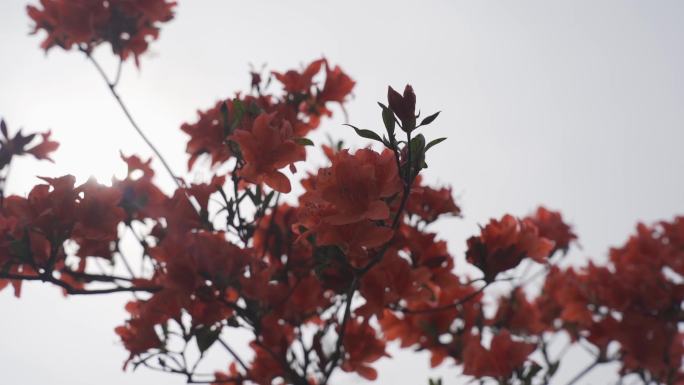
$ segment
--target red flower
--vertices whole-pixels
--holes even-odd
[[[551,240],[541,237],[535,225],[530,221],[521,221],[509,215],[505,215],[500,221],[492,219],[481,231],[481,235],[472,237],[467,241],[468,247],[466,254],[467,260],[482,270],[487,281],[493,280],[498,273],[514,268],[527,256],[542,264],[555,245]]]
[[[120,153],[121,158],[127,165],[127,174],[128,178],[137,179],[151,179],[154,177],[155,173],[151,166],[152,159],[150,158],[145,162],[136,155],[126,156],[122,153]],[[138,173],[138,176],[132,175]]]
[[[340,151],[333,156],[331,167],[320,169],[318,173],[303,182],[304,187],[309,191],[300,197],[299,223],[294,226],[302,239],[314,236],[314,243],[319,246],[330,245],[339,246],[351,264],[359,267],[368,262],[368,249],[382,246],[392,238],[394,232],[390,225],[391,216],[389,203],[396,198],[402,187],[391,151],[386,151],[380,154],[368,149],[362,149],[351,155],[348,151]],[[380,221],[387,221],[383,225]]]
[[[280,377],[286,378],[287,375],[281,364],[276,357],[274,357],[266,350],[260,347],[255,341],[250,344],[254,352],[254,357],[250,365],[250,378],[256,383],[260,385],[268,385],[273,383],[273,378]]]
[[[682,238],[678,229],[683,220],[677,217],[673,222],[661,222],[655,226],[637,225],[637,232],[622,247],[611,249],[609,265],[597,266],[591,263],[584,269],[577,271],[570,269],[563,271],[554,267],[549,274],[537,303],[544,321],[548,326],[561,326],[574,338],[584,337],[596,345],[604,355],[610,342],[619,341],[623,373],[640,373],[646,370],[657,382],[667,382],[674,378],[681,377],[681,340],[677,338],[679,325],[681,321],[681,304],[684,299],[684,287],[673,275],[666,273],[668,269],[675,270],[679,265],[674,259],[682,256]],[[675,360],[664,359],[671,355]]]
[[[356,310],[357,314],[368,317],[375,314],[380,314],[390,304],[395,304],[402,300],[413,303],[432,299],[433,294],[426,287],[429,283],[430,273],[424,268],[414,268],[404,259],[394,252],[386,252],[381,261],[362,278],[359,291],[365,300],[365,304]]]
[[[317,235],[316,242],[318,246],[334,245],[339,246],[352,264],[359,268],[367,262],[367,257],[366,248],[378,248],[392,239],[393,232],[390,227],[379,226],[368,220],[358,222],[344,225],[332,226],[334,225],[324,224],[317,226],[315,231]]]
[[[77,193],[74,189],[74,177],[69,176],[46,180],[52,185],[39,185],[33,188],[28,197],[9,196],[3,200],[0,215],[0,265],[8,273],[37,277],[41,268],[59,271],[65,267],[65,253],[63,244],[69,237],[76,219],[75,212],[77,205]],[[17,297],[20,293],[21,285],[18,280],[0,281],[0,287],[4,287],[9,283],[13,284]]]
[[[225,183],[225,176],[214,176],[210,182],[211,183],[202,183],[196,184],[194,183],[187,189],[189,196],[194,197],[199,205],[201,215],[208,215],[208,205],[210,196],[222,189]]]
[[[399,339],[403,348],[416,345],[431,352],[431,366],[435,367],[441,363],[445,358],[450,356],[460,362],[463,342],[462,335],[475,327],[479,327],[483,318],[481,301],[483,296],[475,287],[461,284],[456,276],[448,271],[436,273],[427,279],[423,277],[418,282],[430,292],[430,296],[419,295],[407,299],[406,312],[400,317],[386,310],[379,321],[383,331],[383,335],[389,340]],[[465,298],[470,298],[457,307],[452,305],[457,302],[461,302]],[[461,326],[454,330],[456,319]],[[442,337],[447,337],[451,342],[445,343]]]
[[[286,193],[291,191],[291,185],[288,179],[279,169],[306,159],[306,155],[304,147],[295,143],[293,139],[292,126],[286,121],[276,121],[273,114],[263,114],[256,118],[250,131],[244,130],[238,130],[232,135],[232,139],[240,145],[240,149],[246,164],[240,171],[240,175],[250,182],[259,184],[263,182],[275,190]]]
[[[452,215],[456,216],[460,215],[461,210],[454,201],[452,194],[451,188],[446,188],[434,189],[428,186],[422,185],[420,176],[418,176],[411,191],[409,199],[406,206],[406,211],[410,214],[419,216],[424,221],[428,223],[435,222],[441,215]]]
[[[227,241],[225,235],[219,232],[215,233],[204,231],[181,234],[171,234],[162,241],[160,245],[150,251],[156,260],[163,263],[167,270],[167,274],[159,278],[165,287],[177,290],[188,295],[205,284],[208,279],[214,286],[220,288],[226,288],[230,282],[238,279],[249,261],[249,257],[242,249]]]
[[[169,311],[173,304],[165,297],[165,293],[161,292],[156,294],[150,300],[144,301],[132,301],[126,304],[126,310],[132,317],[122,326],[115,328],[115,332],[121,339],[125,347],[130,353],[129,359],[124,363],[124,369],[132,358],[145,352],[151,349],[161,347],[162,343],[154,328],[157,325],[165,322],[174,315],[175,311]]]
[[[339,66],[335,66],[331,71],[330,65],[325,60],[326,74],[326,78],[322,91],[317,95],[320,102],[334,102],[343,103],[345,99],[351,92],[355,85],[355,82],[345,73],[342,70]]]
[[[520,367],[524,364],[528,357],[535,349],[535,345],[512,340],[510,333],[504,329],[493,337],[489,351],[481,345],[478,337],[472,336],[469,338],[463,353],[464,367],[463,373],[478,378],[485,377],[506,378],[510,377],[514,370]]]
[[[285,91],[292,94],[300,93],[304,94],[308,94],[313,84],[313,77],[319,73],[322,66],[326,61],[323,59],[319,59],[309,64],[301,73],[295,70],[288,70],[285,74],[273,71],[272,73],[276,79],[282,83]]]
[[[435,271],[440,270],[451,272],[454,266],[454,258],[448,253],[446,242],[441,240],[436,239],[437,234],[431,233],[424,233],[412,227],[406,226],[400,226],[400,233],[402,237],[402,242],[410,252],[411,263],[415,266],[423,266]]]
[[[538,229],[540,236],[546,238],[555,242],[555,248],[560,250],[567,251],[571,243],[577,240],[577,236],[569,225],[564,222],[560,212],[552,211],[540,206],[535,213],[525,218],[535,224]]]
[[[39,134],[42,140],[33,146],[26,148],[36,138],[36,134],[31,134],[24,136],[20,130],[11,138],[4,120],[0,120],[0,131],[4,137],[0,139],[0,168],[3,168],[11,162],[13,156],[18,156],[26,154],[30,154],[39,160],[47,160],[52,161],[50,154],[58,149],[60,144],[50,139],[51,131]]]
[[[319,59],[308,65],[302,72],[291,70],[285,73],[273,72],[275,78],[283,84],[283,88],[286,93],[280,103],[276,104],[274,110],[278,111],[279,115],[291,123],[297,137],[302,137],[319,125],[321,115],[331,116],[332,114],[325,104],[329,102],[335,102],[343,104],[347,95],[351,93],[355,83],[338,65],[332,68],[326,59]],[[320,72],[322,65],[325,65],[326,71],[325,82],[321,88],[313,78]]]
[[[214,166],[222,163],[226,161],[232,156],[232,152],[225,141],[227,134],[225,127],[227,123],[221,113],[222,106],[225,104],[225,108],[228,112],[233,111],[233,104],[231,100],[217,102],[212,108],[205,111],[198,111],[199,119],[194,123],[185,123],[181,126],[181,130],[190,136],[186,147],[186,151],[190,156],[188,163],[188,169],[191,169],[201,154],[209,154],[211,158],[211,165]]]
[[[492,321],[493,325],[500,328],[505,328],[517,334],[526,335],[535,335],[543,331],[544,325],[541,323],[539,309],[527,300],[524,291],[520,288],[515,288],[512,293],[508,296],[500,298],[497,312]]]
[[[149,40],[157,38],[159,33],[158,23],[169,22],[173,17],[173,9],[177,3],[171,1],[163,0],[120,0],[98,1],[64,0],[40,0],[41,8],[31,5],[27,6],[28,14],[35,23],[33,34],[44,29],[48,35],[41,45],[46,50],[57,45],[68,51],[75,44],[90,51],[97,46],[106,42],[111,45],[113,52],[125,61],[132,53],[137,65],[139,56],[147,50]]]
[[[319,309],[327,308],[330,304],[330,300],[323,295],[324,289],[321,282],[311,271],[309,275],[299,278],[290,278],[287,283],[288,289],[281,291],[282,297],[277,300],[277,309],[278,313],[282,314],[282,318],[294,324],[300,324],[319,314]]]
[[[544,323],[552,328],[554,324],[553,320],[560,319],[567,325],[581,325],[583,328],[592,323],[592,312],[588,309],[591,293],[584,276],[576,273],[573,269],[562,271],[554,266],[547,275],[542,292],[536,303],[540,310],[541,318]]]
[[[283,83],[284,94],[280,96],[263,94],[259,87],[255,96],[237,94],[234,99],[220,101],[207,111],[199,111],[199,120],[192,124],[186,123],[180,128],[190,136],[186,151],[190,156],[188,167],[192,167],[201,154],[210,154],[212,166],[220,165],[233,157],[233,150],[227,139],[231,134],[246,131],[253,131],[254,119],[263,114],[272,115],[274,126],[284,126],[286,121],[292,127],[288,130],[292,132],[287,139],[302,138],[318,126],[322,115],[332,116],[326,105],[329,102],[343,103],[346,97],[354,86],[354,82],[336,65],[332,70],[325,59],[320,59],[311,63],[302,72],[291,70],[285,73],[273,72],[275,79]],[[320,71],[324,63],[326,68],[326,79],[321,91],[313,79]],[[252,90],[260,79],[252,73]]]
[[[165,207],[169,198],[152,182],[155,173],[150,166],[151,158],[144,162],[138,156],[133,156],[127,157],[121,154],[122,159],[127,163],[128,169],[128,173],[126,178],[122,180],[113,180],[113,187],[117,188],[122,194],[120,205],[126,212],[129,218],[141,220],[145,218],[157,219],[163,216],[166,212]],[[142,175],[136,176],[139,172]]]
[[[49,184],[41,184],[34,187],[29,194],[27,199],[11,196],[6,199],[4,209],[5,215],[16,217],[18,226],[23,227],[28,226],[40,229],[35,235],[42,234],[46,237],[56,242],[66,240],[76,220],[77,197],[78,193],[75,189],[75,177],[68,175],[57,178],[41,178]]]
[[[242,385],[243,381],[241,376],[238,370],[235,362],[230,364],[227,372],[214,372],[215,382],[210,385]]]
[[[368,322],[360,322],[355,319],[353,319],[348,322],[346,331],[343,342],[344,348],[346,355],[341,367],[344,371],[357,373],[361,376],[369,380],[375,380],[377,377],[377,371],[367,364],[374,362],[384,356],[389,356],[385,351],[385,342],[377,337],[373,328],[369,326]]]
[[[79,202],[76,212],[76,223],[73,229],[72,237],[80,246],[78,255],[82,257],[90,256],[111,257],[111,243],[118,239],[117,225],[125,219],[124,210],[119,206],[122,196],[121,192],[117,189],[99,184],[92,179],[77,188],[77,192],[83,194],[83,198]]]
[[[388,149],[380,154],[368,149],[362,149],[352,155],[348,151],[344,150],[335,154],[331,167],[319,170],[315,183],[315,189],[308,195],[302,197],[303,202],[327,202],[331,208],[330,213],[324,214],[324,222],[336,225],[348,224],[364,220],[385,220],[389,218],[390,208],[383,198],[388,198],[401,191],[401,183],[392,153]]]
[[[53,161],[50,157],[50,153],[56,151],[59,146],[58,142],[50,140],[51,131],[41,134],[42,141],[36,145],[26,150],[26,152],[34,156],[36,159]]]
[[[312,259],[312,250],[311,245],[305,242],[296,242],[298,235],[293,231],[293,227],[297,221],[297,208],[283,204],[273,209],[274,210],[270,215],[266,216],[259,221],[259,225],[254,234],[254,248],[258,255],[267,254],[270,258],[269,263],[280,268],[285,265],[295,273],[308,273],[310,270],[310,263]]]

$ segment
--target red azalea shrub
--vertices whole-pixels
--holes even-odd
[[[324,385],[338,369],[372,380],[382,376],[372,365],[387,354],[388,341],[396,341],[401,347],[428,351],[432,367],[447,362],[461,365],[463,374],[483,383],[514,384],[548,383],[556,373],[561,361],[547,353],[552,336],[565,332],[574,342],[595,347],[595,360],[575,381],[599,363],[620,362],[620,377],[632,376],[646,383],[683,384],[684,335],[682,331],[684,290],[684,217],[650,226],[642,224],[623,247],[611,249],[609,263],[578,268],[559,268],[558,263],[578,239],[559,213],[541,207],[528,217],[493,219],[467,241],[466,261],[481,272],[475,275],[455,272],[455,258],[430,226],[444,217],[462,215],[449,187],[431,187],[421,176],[430,149],[446,138],[428,141],[419,129],[437,119],[438,112],[418,120],[414,88],[406,85],[402,94],[389,87],[386,105],[381,103],[383,133],[352,127],[358,134],[382,147],[352,150],[323,146],[330,163],[300,180],[304,191],[295,204],[280,203],[281,195],[291,191],[297,162],[306,161],[306,147],[314,144],[306,136],[332,114],[331,102],[343,107],[356,84],[341,68],[319,58],[300,70],[270,73],[280,90],[271,94],[268,80],[253,71],[251,90],[217,102],[213,107],[200,111],[197,121],[180,126],[188,137],[189,170],[207,165],[211,176],[206,183],[187,183],[170,172],[179,187],[169,196],[156,186],[150,160],[121,155],[129,170],[125,178],[106,186],[91,180],[77,186],[74,177],[46,178],[25,197],[3,195],[0,207],[0,289],[11,284],[18,298],[23,280],[40,280],[60,286],[67,295],[135,292],[126,308],[130,318],[115,330],[129,354],[125,366],[140,366],[184,376],[188,383]],[[150,37],[157,37],[159,23],[171,20],[174,3],[160,0],[114,1],[41,0],[41,8],[29,5],[29,16],[49,35],[42,47],[77,45],[88,57],[96,46],[107,41],[121,60],[144,53]],[[58,147],[46,134],[34,145],[34,135],[10,134],[2,121],[0,169],[7,169],[13,157],[27,153],[44,160]],[[195,370],[209,352],[224,351],[229,357],[228,371],[206,375]],[[119,243],[131,237],[140,244],[142,269],[133,269]],[[245,349],[233,349],[230,335],[235,328],[252,337]],[[95,270],[99,259],[123,266],[128,275],[115,275],[113,267]],[[528,288],[528,282],[543,272],[546,278],[538,294]],[[510,285],[509,290],[492,303],[489,287]],[[106,81],[118,101],[115,81]],[[536,265],[542,269],[530,276],[525,273]]]

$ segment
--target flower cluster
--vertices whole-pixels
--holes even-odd
[[[75,187],[75,178],[70,175],[59,178],[43,178],[46,183],[35,186],[26,198],[11,196],[4,199],[0,214],[1,228],[0,237],[1,241],[0,266],[16,275],[13,281],[15,293],[19,297],[20,279],[38,279],[49,281],[64,279],[64,287],[67,292],[83,287],[82,282],[76,278],[85,271],[85,258],[93,256],[110,259],[114,247],[113,243],[118,239],[117,226],[124,218],[124,212],[118,205],[122,194],[117,189],[103,186],[92,180]],[[77,247],[75,255],[80,261],[72,266],[67,263],[68,252],[64,244],[68,241],[73,242]]]
[[[539,207],[534,214],[527,217],[538,229],[539,236],[553,241],[555,249],[567,252],[573,242],[577,241],[577,236],[567,224],[563,220],[560,213],[549,210],[544,207]]]
[[[474,250],[480,250],[481,263],[476,265],[484,274],[481,280],[485,282],[485,286],[475,287],[475,280],[468,281],[453,272],[454,262],[444,243],[435,240],[435,234],[421,232],[418,227],[405,226],[403,231],[413,266],[421,266],[427,273],[421,284],[429,289],[429,296],[417,296],[388,307],[380,320],[383,332],[387,339],[400,341],[402,347],[414,347],[431,352],[431,366],[438,365],[448,358],[463,365],[463,373],[478,378],[492,377],[504,382],[528,378],[536,364],[528,359],[541,339],[541,333],[546,330],[537,307],[528,299],[520,288],[513,290],[510,296],[501,298],[497,310],[492,318],[486,317],[483,291],[487,286],[495,284],[497,274],[514,268],[524,259],[547,258],[554,243],[538,235],[539,231],[532,221],[536,215],[522,219],[506,216],[501,221],[493,220],[482,229],[482,235],[470,239],[467,255],[473,256]],[[565,224],[559,214],[545,209],[538,209],[551,214],[540,220],[540,224],[548,225],[546,217],[553,217],[555,225],[562,224],[567,231],[559,236],[569,237],[572,233],[571,228]],[[538,243],[543,244],[544,254],[530,253]]]
[[[468,261],[478,267],[484,274],[486,280],[491,281],[501,272],[514,268],[526,257],[531,258],[538,262],[543,263],[554,247],[554,242],[541,236],[535,224],[529,220],[519,220],[510,215],[506,215],[500,220],[492,220],[483,228],[480,236],[472,237],[468,240],[468,248],[466,255]]]
[[[599,352],[599,357],[604,360],[611,359],[610,355],[616,355],[622,363],[622,373],[634,373],[658,383],[677,383],[684,380],[684,374],[681,363],[684,356],[684,335],[680,329],[683,313],[681,305],[684,300],[684,287],[682,283],[684,254],[684,217],[678,217],[670,222],[660,222],[654,226],[638,225],[636,234],[631,237],[625,245],[610,251],[610,262],[605,266],[590,265],[582,269],[553,269],[548,275],[541,295],[537,301],[541,318],[550,330],[564,329],[576,339],[583,339],[593,344]],[[611,352],[610,342],[619,342],[618,352]]]
[[[311,142],[305,136],[319,125],[322,116],[330,116],[329,102],[343,104],[356,83],[337,66],[333,67],[323,58],[310,63],[302,72],[291,70],[284,73],[273,72],[273,77],[282,84],[283,94],[279,96],[265,92],[260,75],[253,74],[253,90],[257,91],[255,95],[238,95],[234,98],[217,102],[213,108],[198,112],[199,120],[194,123],[184,123],[181,128],[190,138],[187,145],[187,151],[190,156],[188,165],[190,169],[202,154],[209,154],[211,166],[219,166],[233,157],[237,158],[236,169],[240,169],[240,175],[250,182],[258,184],[264,183],[279,192],[289,192],[291,188],[290,180],[279,170],[287,166],[294,170],[294,163],[305,160],[306,155],[303,147]],[[321,86],[316,80],[321,72],[325,72],[325,79]]]
[[[316,236],[316,245],[336,245],[358,266],[369,257],[366,248],[378,247],[390,240],[392,233],[390,226],[390,207],[388,203],[401,191],[402,186],[392,153],[388,150],[380,153],[367,149],[362,149],[353,154],[345,150],[336,153],[331,160],[331,166],[319,170],[316,176],[307,180],[305,187],[307,191],[300,198],[301,209],[299,227],[306,229],[302,236]],[[385,222],[379,226],[377,222]]]
[[[87,0],[40,0],[40,6],[29,5],[26,10],[35,24],[33,34],[43,29],[48,35],[41,45],[45,51],[57,45],[66,50],[76,46],[89,52],[102,43],[109,43],[114,53],[124,60],[128,59],[132,54],[137,64],[139,56],[147,50],[150,41],[157,38],[159,34],[159,24],[170,21],[173,17],[173,9],[177,3],[166,0]]]
[[[223,180],[204,190],[195,184],[185,192],[200,204],[200,214],[206,210],[207,196],[214,192],[224,197],[230,230],[233,228],[240,238],[252,236],[252,247],[236,246],[229,233],[214,229],[213,220],[192,222],[192,210],[178,219],[162,211],[163,220],[157,217],[144,218],[140,210],[128,215],[134,221],[152,221],[156,223],[145,240],[155,273],[146,284],[160,288],[150,298],[129,303],[128,309],[132,317],[116,331],[131,354],[130,360],[138,366],[146,357],[166,351],[172,334],[158,334],[158,329],[170,330],[175,325],[186,341],[194,338],[203,350],[215,342],[226,327],[244,325],[254,329],[253,361],[235,366],[215,378],[269,385],[276,376],[297,383],[302,378],[324,384],[336,366],[370,379],[378,376],[371,364],[386,355],[384,340],[373,327],[373,320],[384,318],[384,313],[406,302],[411,309],[446,305],[449,300],[476,290],[462,285],[451,271],[453,263],[444,242],[435,242],[435,234],[423,233],[424,225],[444,215],[457,215],[460,212],[448,189],[434,189],[407,173],[401,176],[397,164],[405,164],[409,153],[398,148],[378,152],[369,149],[333,151],[327,148],[330,164],[303,181],[305,192],[300,198],[298,207],[285,204],[271,206],[268,213],[261,210],[274,196],[263,189],[270,187],[278,191],[280,177],[271,175],[290,162],[288,152],[297,153],[299,147],[286,139],[293,125],[273,111],[240,116],[239,120],[230,120],[236,105],[242,105],[246,99],[217,107],[230,121],[237,122],[228,140],[238,144],[231,156],[239,156],[246,163],[230,175],[258,185],[243,185],[244,192],[234,200],[248,199],[256,206],[256,219],[240,218],[239,207],[222,190]],[[291,72],[280,75],[288,92],[300,92],[309,86],[310,75]],[[295,368],[283,364],[296,349],[303,349],[310,355],[307,369]],[[138,159],[128,158],[129,169],[145,171],[137,183],[147,183],[147,166]],[[339,341],[332,353],[324,348],[324,340],[334,337]],[[364,305],[351,307],[353,297],[364,298]],[[306,329],[313,327],[319,330],[306,342]],[[411,218],[421,218],[421,225],[409,225]],[[177,204],[189,207],[177,192]],[[177,321],[189,316],[189,324]],[[268,152],[262,156],[255,156],[259,150]],[[442,299],[436,302],[432,298],[437,295]],[[138,187],[136,191],[151,191]]]
[[[256,117],[250,130],[241,130],[235,131],[231,138],[239,146],[245,165],[240,171],[239,175],[249,182],[257,184],[263,183],[277,191],[289,193],[291,189],[290,180],[279,170],[285,167],[306,159],[306,153],[303,145],[295,144],[292,127],[288,121],[275,121],[275,114],[261,114]]]
[[[416,185],[411,191],[411,199],[409,199],[406,209],[409,214],[414,215],[422,221],[427,224],[434,222],[443,215],[449,215],[458,216],[462,213],[460,207],[454,202],[451,188],[443,187],[439,189],[424,185],[422,185],[420,176],[415,181]]]

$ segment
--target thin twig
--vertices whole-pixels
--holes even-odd
[[[248,374],[249,370],[245,363],[243,361],[237,354],[223,339],[219,338],[218,337],[218,341],[230,354],[238,363],[245,371]]]
[[[426,314],[449,310],[453,309],[466,303],[473,299],[483,292],[489,284],[489,282],[475,291],[470,293],[457,301],[456,302],[441,306],[432,308],[411,310],[413,309],[398,309],[403,312],[409,314]]]
[[[130,278],[113,275],[100,275],[74,271],[67,269],[63,269],[65,270],[60,270],[60,273],[69,275],[79,279],[89,282],[113,282],[120,281],[131,282],[136,277]]]
[[[112,87],[116,87],[118,84],[121,76],[123,64],[123,59],[120,58],[117,68],[117,70],[114,81],[111,83]]]
[[[585,368],[566,384],[567,385],[572,385],[576,383],[583,377],[596,367],[598,365],[603,362],[601,360],[597,360]]]
[[[358,288],[360,282],[357,275],[355,276],[346,296],[346,302],[342,322],[340,326],[340,329],[336,343],[336,347],[329,365],[330,365],[324,374],[324,379],[322,383],[326,385],[333,371],[336,367],[342,355],[342,347],[346,331],[346,327],[351,317],[351,303],[355,292]]]
[[[145,287],[118,287],[106,289],[91,289],[93,290],[79,289],[75,288],[69,284],[58,279],[48,274],[42,274],[35,276],[7,273],[0,273],[0,279],[4,279],[30,281],[36,281],[49,282],[61,287],[70,295],[87,295],[106,294],[122,292],[155,292],[161,290],[161,287],[157,286]]]
[[[147,136],[136,122],[116,90],[116,84],[120,75],[117,75],[116,82],[111,82],[101,66],[93,57],[90,52],[84,49],[80,49],[94,66],[107,85],[110,92],[117,102],[124,113],[128,120],[135,130],[152,151],[171,177],[179,189],[183,187],[179,178],[175,175],[170,166],[160,152]]]

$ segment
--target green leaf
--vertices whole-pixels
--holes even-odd
[[[234,98],[233,101],[233,110],[237,113],[241,115],[245,112],[245,108],[244,105],[240,99],[236,98]]]
[[[195,337],[199,351],[203,353],[211,347],[215,343],[219,336],[222,328],[213,329],[209,327],[201,327],[195,331]]]
[[[370,130],[362,129],[360,129],[350,124],[343,124],[350,127],[351,127],[356,131],[357,135],[358,135],[364,138],[374,140],[382,143],[382,140],[380,136],[374,132]]]
[[[239,99],[235,98],[232,105],[233,107],[233,119],[231,123],[231,129],[234,130],[239,124],[240,123],[245,112],[246,111],[243,103]]]
[[[431,123],[437,118],[441,111],[439,111],[435,113],[431,115],[430,115],[422,120],[419,126],[429,125]]]
[[[384,145],[388,148],[393,148],[391,143],[388,138],[384,135],[383,134],[382,140]]]
[[[390,138],[390,139],[394,137],[394,134],[396,122],[394,117],[394,113],[387,107],[381,103],[377,103],[382,107],[382,116],[383,122]]]
[[[412,153],[417,154],[421,152],[424,152],[425,146],[425,137],[421,134],[419,134],[411,140],[410,147]]]
[[[305,146],[314,146],[314,142],[307,138],[303,137],[296,137],[298,138],[294,138],[294,142],[300,145]]]
[[[414,178],[425,165],[425,139],[423,135],[419,134],[411,140],[409,147],[411,154],[411,171],[409,175],[410,179]]]
[[[431,141],[431,142],[427,144],[425,148],[425,152],[426,152],[432,147],[438,144],[447,139],[446,137],[442,137]]]

